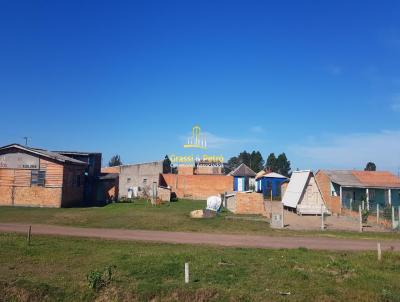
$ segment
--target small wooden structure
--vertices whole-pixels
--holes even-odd
[[[282,203],[286,207],[294,209],[300,214],[306,214],[319,215],[323,212],[326,213],[330,213],[327,209],[317,182],[316,181],[313,173],[309,170],[304,170],[302,171],[294,171],[291,176],[289,184],[283,197]]]

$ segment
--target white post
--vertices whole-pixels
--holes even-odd
[[[376,216],[376,221],[378,225],[379,223],[379,214],[380,216],[379,209],[379,203],[377,203],[377,208],[376,213],[377,211]]]
[[[392,207],[392,229],[396,228],[395,227],[395,216],[394,213],[395,215],[394,211],[394,207]]]
[[[391,189],[389,189],[388,192],[388,198],[389,200],[388,201],[390,206],[392,203],[392,198]]]
[[[359,219],[360,223],[359,228],[359,232],[362,232],[363,230],[362,215],[361,205],[359,205]]]
[[[352,198],[350,198],[350,210],[351,212],[353,208],[352,207]]]
[[[281,221],[281,227],[284,228],[284,206],[282,202],[282,206]]]
[[[188,284],[189,282],[189,263],[185,263],[185,283]]]
[[[369,210],[369,190],[367,187],[366,192],[366,202],[367,210]]]
[[[379,243],[377,243],[377,249],[378,261],[381,261],[382,257],[381,248],[381,244]]]
[[[321,205],[321,229],[323,232],[325,228],[324,223],[324,216],[323,205]]]

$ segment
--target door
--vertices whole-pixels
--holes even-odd
[[[237,179],[238,183],[238,190],[239,192],[244,191],[244,178],[239,178]]]

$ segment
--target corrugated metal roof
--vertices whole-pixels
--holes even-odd
[[[359,187],[364,185],[354,176],[354,175],[351,170],[321,170],[326,174],[327,174],[331,181],[338,184],[342,186],[350,186]]]
[[[42,149],[29,147],[20,145],[21,144],[9,144],[11,145],[4,146],[0,148],[0,150],[5,150],[11,148],[15,148],[46,157],[60,162],[66,163],[70,163],[82,165],[87,165],[86,163],[66,156],[53,152]]]
[[[291,176],[290,181],[288,185],[282,200],[283,205],[288,207],[295,208],[296,208],[300,200],[308,180],[311,173],[311,171],[309,170],[305,170],[303,171],[294,171]]]
[[[256,175],[256,173],[246,165],[243,162],[239,167],[230,173],[230,175],[240,177],[255,177]]]
[[[287,177],[280,174],[278,173],[273,172],[269,173],[261,177],[276,178],[284,178],[286,179]]]

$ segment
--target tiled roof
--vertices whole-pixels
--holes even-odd
[[[366,185],[380,187],[400,187],[400,178],[387,171],[353,171],[353,175],[362,183]]]
[[[342,186],[355,187],[361,187],[365,188],[369,187],[382,188],[400,188],[400,178],[387,171],[368,171],[346,170],[321,170],[330,178],[332,182],[336,183]]]

